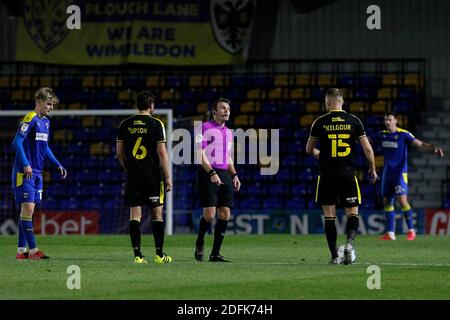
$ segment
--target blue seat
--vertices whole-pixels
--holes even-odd
[[[230,85],[236,87],[242,87],[247,85],[247,78],[244,76],[232,76],[230,79]]]
[[[417,92],[415,88],[401,88],[399,91],[399,98],[410,98],[408,99],[416,98],[417,94]]]
[[[306,201],[303,199],[290,199],[292,200],[287,200],[286,205],[287,208],[294,209],[306,209]]]
[[[357,84],[357,79],[355,76],[351,75],[343,75],[339,77],[338,78],[338,85],[341,86],[353,86]]]
[[[175,75],[173,76],[168,76],[166,79],[166,86],[174,88],[177,87],[184,86],[187,84],[187,80],[186,78],[182,76]]]
[[[395,101],[393,105],[393,110],[397,113],[401,114],[402,113],[408,113],[414,111],[414,104],[408,101],[402,100],[397,100],[399,101]]]
[[[271,185],[269,186],[268,193],[269,195],[278,197],[289,196],[289,185],[285,183],[276,183],[278,184]]]
[[[283,199],[279,198],[270,198],[263,200],[264,206],[265,208],[278,209],[283,209],[285,206],[285,202]]]
[[[249,197],[249,198],[241,200],[240,204],[240,208],[245,209],[260,209],[261,207],[261,201],[259,198],[253,197]]]
[[[143,76],[125,76],[123,79],[123,87],[126,88],[141,88],[145,87],[145,80]]]
[[[303,103],[296,101],[289,101],[284,107],[284,111],[288,113],[298,114],[299,115],[303,113],[305,109],[305,105]]]
[[[360,77],[360,82],[362,86],[369,86],[367,87],[373,86],[377,86],[379,85],[381,81],[380,77],[372,75],[364,75]]]

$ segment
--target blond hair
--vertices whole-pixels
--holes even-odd
[[[36,99],[42,101],[46,101],[51,100],[54,104],[58,104],[59,100],[51,88],[47,87],[43,87],[41,88],[40,88],[36,91],[35,96]]]

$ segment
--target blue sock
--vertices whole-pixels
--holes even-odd
[[[21,224],[24,234],[25,234],[27,243],[30,250],[36,248],[36,242],[34,233],[33,228],[32,218],[26,218],[22,217],[21,220]],[[30,220],[25,220],[25,219],[29,219]]]
[[[413,224],[412,213],[411,207],[409,205],[402,208],[404,218],[409,230],[413,229],[414,228]]]
[[[27,244],[26,237],[24,230],[22,226],[22,222],[21,217],[19,217],[18,224],[18,247],[21,248],[25,248]]]
[[[389,232],[394,232],[395,234],[395,209],[393,205],[390,205],[385,207],[386,225],[386,231]]]

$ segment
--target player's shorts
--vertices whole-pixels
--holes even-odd
[[[165,194],[165,186],[163,181],[158,181],[154,183],[149,183],[145,184],[139,183],[135,183],[132,181],[128,180],[126,184],[125,191],[125,201],[127,206],[130,207],[143,206],[147,205],[151,207],[156,207],[160,206],[164,204]]]
[[[231,208],[233,205],[233,193],[232,178],[227,170],[219,169],[214,169],[219,176],[223,184],[219,186],[212,183],[210,178],[207,172],[201,167],[200,167],[197,174],[197,189],[200,201],[200,203],[203,208],[208,207],[226,207]]]
[[[404,195],[408,195],[408,174],[404,172],[398,173],[394,173],[385,171],[383,174],[381,184],[381,190],[382,196],[388,198],[392,198],[396,196]]]
[[[24,178],[24,174],[20,172],[13,173],[12,181],[15,200],[18,203],[29,202],[36,203],[40,203],[42,199],[43,187],[43,181],[42,174],[33,173],[31,179]]]
[[[323,177],[319,176],[317,181],[316,192],[316,202],[321,205],[336,205],[338,204],[343,205],[347,208],[355,207],[361,204],[361,195],[357,179],[356,177],[348,178],[335,178]]]

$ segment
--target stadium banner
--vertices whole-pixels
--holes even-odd
[[[425,209],[425,233],[431,235],[450,235],[450,209]]]
[[[97,211],[37,211],[33,216],[34,226],[33,226],[35,234],[39,235],[64,235],[77,234],[81,235],[90,234],[99,234],[99,215]]]
[[[321,210],[252,210],[248,209],[242,210],[237,209],[232,211],[232,217],[228,224],[227,233],[236,234],[257,234],[261,235],[266,234],[282,233],[289,234],[318,234],[323,233],[323,215]],[[361,209],[359,213],[361,218],[358,232],[364,235],[376,235],[385,233],[385,216],[384,211],[378,210],[367,210]],[[413,210],[413,219],[416,230],[418,234],[424,233],[424,217],[423,210]],[[347,219],[342,210],[338,210],[337,214],[336,225],[338,234],[344,234]],[[408,230],[400,212],[396,214],[396,232],[399,234],[405,234]],[[201,216],[201,211],[195,211],[192,222],[198,233],[198,222]]]
[[[256,0],[166,0],[162,1],[142,0],[123,1],[119,0],[24,0],[23,13],[18,19],[16,38],[16,61],[23,61],[75,65],[113,65],[129,63],[171,65],[224,65],[244,62],[248,55],[255,12]],[[80,8],[80,29],[69,29],[70,12],[67,8],[74,5]]]

